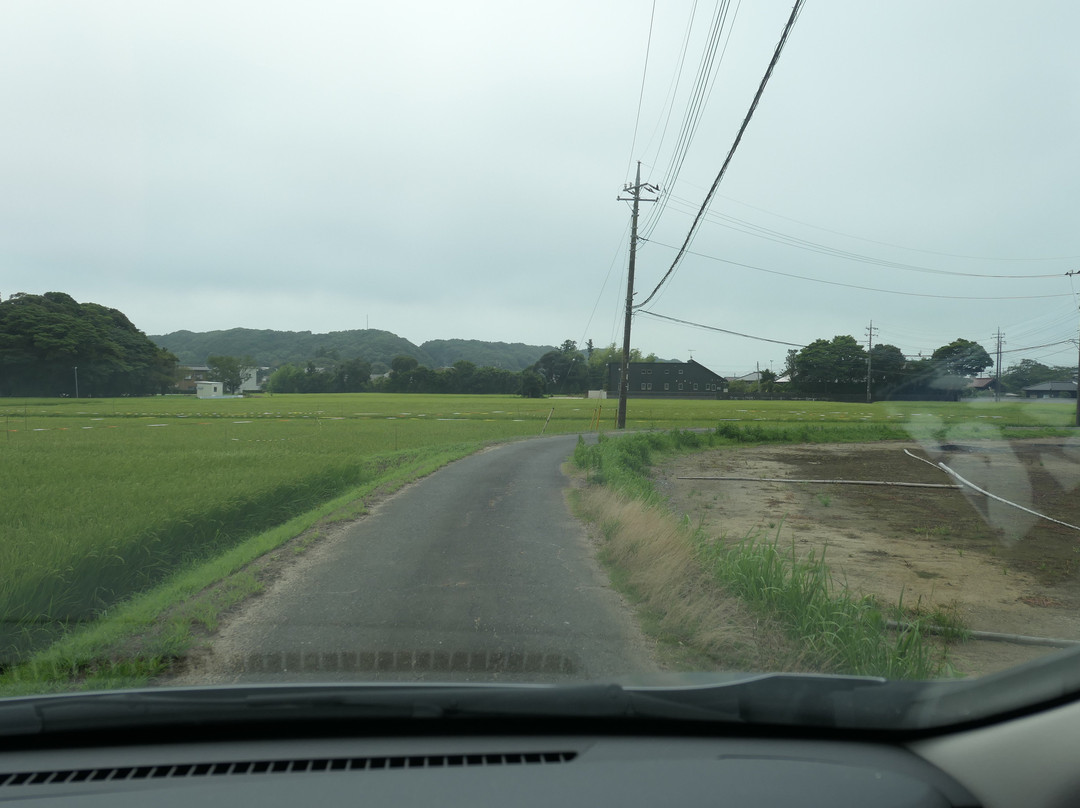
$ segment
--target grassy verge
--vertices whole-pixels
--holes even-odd
[[[594,525],[599,559],[609,573],[613,585],[633,604],[643,630],[656,641],[655,652],[662,666],[676,671],[792,671],[805,669],[800,648],[773,619],[726,591],[700,562],[690,531],[663,509],[627,497],[606,486],[592,485],[575,490],[571,501],[576,513]]]
[[[0,697],[47,692],[141,686],[165,673],[209,631],[215,631],[220,614],[261,589],[263,581],[252,563],[272,553],[302,553],[330,525],[355,518],[366,510],[367,503],[480,448],[481,444],[465,444],[424,452],[404,452],[395,457],[383,458],[383,471],[378,476],[329,501],[278,526],[251,537],[216,557],[184,568],[153,589],[130,598],[103,612],[90,624],[71,630],[51,645],[4,669],[0,676]]]
[[[702,432],[681,430],[642,433],[614,438],[601,434],[596,445],[588,446],[580,439],[575,451],[574,464],[585,472],[589,481],[609,485],[622,494],[656,504],[658,500],[648,473],[654,455],[701,450],[726,446],[786,443],[790,444],[881,441],[910,439],[909,433],[899,425],[875,423],[861,424],[741,424],[723,423],[714,429]]]
[[[648,475],[654,455],[749,443],[859,442],[906,437],[906,432],[883,425],[822,426],[818,428],[726,425],[706,434],[673,432],[630,435],[589,446],[580,441],[573,460],[591,481],[606,483],[623,503],[636,503],[638,514],[632,524],[594,504],[584,510],[602,526],[607,559],[647,614],[660,639],[693,649],[714,663],[730,669],[750,662],[754,669],[814,671],[907,678],[927,678],[949,671],[935,646],[927,640],[922,618],[906,619],[907,630],[898,633],[886,629],[887,618],[903,619],[903,603],[887,607],[871,598],[859,598],[835,581],[822,557],[800,558],[759,533],[733,543],[715,540],[665,511]],[[648,511],[668,522],[668,529],[639,529]],[[750,610],[732,614],[720,605],[733,597]],[[747,631],[757,644],[768,635],[764,651],[746,647]],[[770,627],[782,630],[783,642],[770,633]]]

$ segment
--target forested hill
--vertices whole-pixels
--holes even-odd
[[[151,335],[150,339],[177,356],[181,364],[204,365],[209,355],[250,356],[260,365],[274,367],[287,363],[305,363],[323,356],[342,359],[361,358],[372,364],[381,363],[388,366],[395,356],[404,355],[413,357],[422,365],[432,368],[448,366],[459,360],[467,360],[479,366],[492,366],[514,371],[530,366],[553,347],[470,340],[431,340],[419,346],[390,332],[372,329],[351,330],[317,334],[307,331],[298,332],[237,328],[206,332],[179,331],[159,336]]]
[[[448,367],[460,360],[467,360],[480,367],[495,367],[507,370],[518,371],[535,364],[545,353],[556,349],[551,346],[537,346],[518,343],[490,342],[473,340],[450,339],[452,340],[431,340],[423,343],[419,348],[432,358],[433,364],[429,367]]]

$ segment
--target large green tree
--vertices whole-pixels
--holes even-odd
[[[544,379],[546,392],[556,394],[579,394],[589,389],[589,376],[588,363],[584,355],[578,350],[574,341],[566,340],[559,349],[544,354],[529,370],[539,375]]]
[[[886,396],[888,391],[903,384],[906,380],[905,371],[907,360],[902,351],[896,346],[884,342],[873,346],[870,352],[870,360],[872,392],[874,398]]]
[[[621,364],[622,356],[622,350],[613,343],[604,348],[598,348],[594,346],[590,351],[587,361],[588,367],[588,389],[605,389],[609,378],[609,364]],[[630,353],[629,362],[660,362],[659,358],[653,352],[646,356],[642,354],[640,350],[632,347]]]
[[[176,357],[156,345],[120,311],[94,303],[79,303],[63,292],[48,292],[42,295],[18,293],[0,302],[0,395],[37,396],[104,396],[141,395],[166,392],[175,380]]]
[[[958,338],[947,345],[940,347],[933,352],[931,359],[944,374],[966,377],[976,376],[994,364],[992,359],[984,348],[976,342],[962,338]]]
[[[850,394],[858,391],[860,385],[865,385],[867,353],[851,335],[838,335],[831,340],[819,339],[802,348],[794,358],[795,381],[799,389],[806,392],[829,394]]]
[[[1000,379],[1005,388],[1012,392],[1020,392],[1026,387],[1050,381],[1073,381],[1077,376],[1077,366],[1049,366],[1032,359],[1023,359],[1018,363],[1001,372]]]
[[[207,365],[211,374],[216,380],[221,381],[226,393],[235,393],[240,390],[246,377],[257,366],[251,356],[243,357],[212,355],[207,358]]]

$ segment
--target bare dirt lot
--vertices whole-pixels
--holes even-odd
[[[1071,525],[1080,525],[1080,443],[1059,438],[1020,441],[985,441],[924,447],[914,443],[810,445],[722,449],[680,457],[657,468],[657,485],[676,509],[713,534],[733,542],[757,531],[795,547],[797,553],[823,553],[835,576],[854,591],[927,612],[940,608],[957,615],[970,630],[1080,640],[1080,530],[1044,520],[973,491],[914,487],[687,479],[691,477],[737,477],[954,484],[944,471],[905,454],[943,463],[980,488]],[[952,646],[949,658],[960,673],[978,674],[1010,666],[1057,649],[1000,642],[970,641]]]

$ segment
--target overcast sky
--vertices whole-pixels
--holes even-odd
[[[322,332],[371,326],[412,339],[465,338],[541,344],[621,342],[630,211],[617,197],[640,159],[644,180],[662,187],[662,202],[643,206],[636,300],[643,301],[669,266],[737,133],[792,8],[790,0],[731,0],[681,171],[672,167],[718,8],[713,0],[694,3],[665,0],[650,0],[510,2],[55,2],[8,0],[0,30],[0,293],[58,291],[120,309],[146,334],[241,327]],[[1080,280],[1064,274],[1080,267],[1080,47],[1080,3],[808,0],[687,257],[647,308],[656,314],[795,345],[843,333],[893,344],[914,355],[964,336],[993,351],[995,330],[1005,333],[1006,367],[1027,356],[1051,364],[1075,364]],[[637,315],[633,345],[666,358],[694,358],[725,376],[782,364],[788,346]]]

